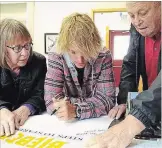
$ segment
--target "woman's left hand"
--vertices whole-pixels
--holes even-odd
[[[15,121],[16,127],[17,129],[25,123],[25,122],[28,118],[30,114],[30,111],[28,107],[24,106],[20,106],[19,108],[13,111],[13,112],[15,115]]]

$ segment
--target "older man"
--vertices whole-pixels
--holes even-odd
[[[111,128],[106,132],[102,134],[97,136],[88,142],[87,145],[88,148],[123,148],[129,145],[133,137],[138,134],[146,128],[148,128],[161,123],[161,118],[161,57],[161,2],[127,2],[127,9],[129,16],[130,14],[132,24],[130,32],[131,36],[130,44],[129,48],[128,53],[125,57],[123,63],[121,76],[120,89],[118,97],[118,106],[114,108],[110,111],[109,116],[119,118],[121,114],[125,112],[126,107],[126,97],[129,91],[137,91],[139,77],[141,74],[143,81],[143,87],[144,91],[138,95],[132,103],[133,107],[129,114],[124,121],[115,126]]]
[[[119,89],[120,90],[118,96],[117,100],[119,105],[115,107],[109,112],[109,116],[113,118],[116,117],[117,119],[125,112],[126,106],[126,100],[128,92],[130,92],[137,91],[138,87],[138,83],[140,75],[142,76],[143,84],[143,89],[147,91],[148,88],[155,79],[161,69],[161,61],[160,57],[161,57],[160,51],[161,31],[161,3],[159,2],[128,2],[127,5],[128,14],[130,15],[132,24],[130,32],[131,36],[130,44],[128,52],[123,61],[123,63],[121,75],[121,79]]]

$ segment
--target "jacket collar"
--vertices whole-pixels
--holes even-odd
[[[78,75],[78,73],[76,69],[69,56],[68,53],[65,53],[63,56],[69,69],[71,74],[73,78],[73,80],[76,80]],[[85,67],[84,73],[87,74],[85,76],[85,80],[87,80],[90,73],[91,75],[92,73],[92,82],[93,80],[93,72],[94,74],[93,69],[94,71],[93,66],[96,60],[95,59],[91,59],[91,61],[90,59]],[[91,65],[92,67],[92,72],[91,69]]]
[[[65,60],[68,67],[73,69],[74,67],[74,65],[70,59],[70,58],[68,54],[69,53],[65,53],[63,56]]]

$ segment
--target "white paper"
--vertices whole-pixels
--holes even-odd
[[[107,130],[109,126],[112,121],[113,120],[107,117],[109,116],[105,116],[98,118],[87,119],[78,121],[78,120],[70,122],[60,121],[56,116],[52,116],[47,114],[43,114],[45,115],[34,116],[29,119],[22,128],[28,129],[32,129],[35,131],[40,131],[48,133],[59,133],[68,135],[72,135],[76,136],[79,135],[83,137],[87,134],[83,134],[87,131],[92,134],[93,130],[95,135],[102,132],[103,131]],[[102,130],[101,131],[101,132],[98,131]],[[37,123],[39,124],[36,124]]]
[[[40,148],[42,148],[49,148],[48,146],[52,143],[55,142],[59,141],[68,142],[62,146],[55,146],[52,148],[84,148],[85,141],[97,134],[99,134],[107,130],[109,125],[112,121],[113,120],[107,117],[109,116],[104,116],[99,118],[95,118],[78,121],[69,122],[59,121],[56,116],[51,116],[47,114],[42,114],[44,115],[41,115],[30,117],[17,133],[13,136],[9,138],[8,142],[5,142],[8,140],[4,139],[1,139],[0,142],[1,148],[13,148],[28,147],[34,143],[34,141],[38,141],[38,138],[46,137],[46,139],[38,144],[38,145],[33,148],[39,148],[47,140],[52,139],[51,143],[50,142],[46,145]],[[157,141],[139,140],[135,140],[135,138],[128,148],[161,148],[162,146],[162,142],[161,140]],[[17,137],[22,134],[23,134],[22,140],[25,136],[26,139],[28,136],[32,136],[36,139],[34,139],[29,142],[23,145],[24,141],[21,141],[21,138],[13,142],[12,143],[10,139]]]
[[[20,129],[12,138],[17,136],[17,137],[22,134],[25,136],[33,136],[37,139],[41,137],[44,137],[53,138],[53,142],[56,141],[63,141],[69,143],[57,148],[76,148],[76,144],[78,148],[82,148],[85,140],[97,134],[103,133],[103,132],[107,130],[109,126],[112,121],[113,120],[107,117],[109,116],[104,116],[99,118],[85,119],[86,120],[67,122],[58,120],[56,116],[52,116],[47,114],[43,114],[43,115],[34,116],[29,118],[26,122]],[[19,147],[21,146],[17,144],[22,142],[17,142],[15,141],[10,144],[4,139],[5,140],[1,140],[1,148],[6,148],[10,147],[14,148]],[[32,141],[27,144],[22,147],[26,147],[32,143]],[[38,144],[36,148],[40,148]]]

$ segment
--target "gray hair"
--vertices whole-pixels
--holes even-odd
[[[154,4],[152,5],[156,8],[161,7],[161,1],[128,1],[126,2],[126,6],[127,6],[134,3],[149,3]]]
[[[31,37],[31,36],[27,28],[20,22],[16,20],[12,19],[4,19],[0,21],[0,37],[1,35],[0,40],[0,66],[4,68],[9,68],[9,67],[5,59],[6,49],[6,42],[9,41],[14,41],[16,36],[19,35],[20,35],[22,39],[32,38]],[[32,51],[31,52],[32,54]]]

